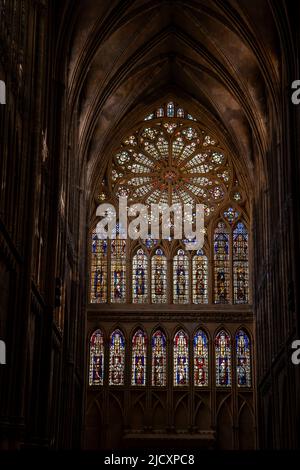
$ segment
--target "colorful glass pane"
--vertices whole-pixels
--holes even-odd
[[[109,385],[124,385],[124,377],[125,355],[125,341],[123,333],[117,329],[111,334],[110,341],[110,346],[109,369]]]
[[[91,303],[103,303],[107,301],[107,240],[102,240],[98,239],[96,232],[93,232],[92,237],[92,243],[91,266],[91,292],[90,299]]]
[[[241,304],[248,303],[249,299],[249,277],[248,254],[248,233],[243,223],[239,222],[233,232],[233,281],[234,299],[234,303]]]
[[[189,381],[189,375],[188,377],[189,369],[189,365],[188,336],[184,331],[180,330],[181,331],[177,332],[174,338],[174,386],[181,386],[188,385]]]
[[[162,331],[158,330],[152,335],[152,344],[151,342],[152,350],[152,386],[166,386],[166,338]]]
[[[214,237],[214,302],[216,303],[225,304],[229,303],[230,280],[229,271],[229,232],[224,222],[219,222],[215,230]]]
[[[152,303],[167,303],[167,293],[166,289],[167,285],[167,261],[162,250],[161,249],[157,249],[151,260],[151,293]]]
[[[223,215],[226,220],[231,224],[236,221],[240,214],[238,211],[231,207],[230,207],[224,211]]]
[[[172,101],[156,111],[156,117],[160,119],[160,123],[154,123],[150,120],[145,122],[135,134],[136,138],[136,148],[133,148],[129,138],[122,147],[117,150],[112,162],[111,173],[113,197],[121,192],[128,195],[132,202],[136,202],[148,204],[165,202],[170,205],[174,203],[189,203],[200,202],[207,205],[205,213],[207,218],[219,204],[222,199],[229,195],[229,183],[232,178],[232,170],[228,158],[217,142],[206,134],[196,122],[192,127],[185,124],[175,116],[185,119],[187,115],[182,108],[177,108]],[[228,218],[230,218],[232,208],[228,208]]]
[[[189,302],[189,257],[185,254],[184,250],[180,249],[177,254],[174,258],[173,265],[173,302],[179,304],[185,304]]]
[[[208,386],[208,341],[207,336],[204,331],[198,330],[194,336],[193,346],[194,358],[194,386]]]
[[[146,381],[146,368],[147,346],[147,339],[145,334],[143,330],[138,330],[134,335],[132,339],[132,372],[131,385],[145,385]]]
[[[118,239],[111,240],[111,302],[116,303],[121,303],[126,301],[126,240],[116,238]]]
[[[98,329],[91,335],[90,342],[90,350],[89,373],[89,386],[99,385],[103,385],[104,373],[104,342],[102,330]]]
[[[198,304],[203,304],[208,303],[208,262],[207,257],[203,254],[202,250],[198,250],[196,254],[193,258],[193,279],[192,277],[193,283],[193,303]]]
[[[148,301],[148,258],[142,249],[139,249],[133,258],[132,267],[133,271],[132,276],[132,297],[133,303],[144,303]]]
[[[231,386],[231,350],[230,337],[226,331],[222,330],[216,335],[215,341],[215,350],[216,372],[216,386],[221,387],[227,387]]]
[[[167,105],[167,116],[170,117],[174,117],[174,104],[173,102],[169,102]]]
[[[239,330],[236,335],[236,364],[237,386],[240,387],[251,387],[251,362],[250,341],[248,336],[243,330]]]

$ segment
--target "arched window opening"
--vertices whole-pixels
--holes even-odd
[[[179,249],[173,260],[173,303],[184,304],[189,303],[189,259],[184,250]]]
[[[243,223],[239,222],[233,232],[233,285],[234,303],[239,304],[243,304],[248,303],[249,299],[249,293],[248,250],[248,233]]]
[[[194,385],[199,387],[208,386],[208,382],[209,376],[208,370],[209,364],[208,365],[209,358],[208,341],[206,333],[202,330],[198,330],[194,336],[193,344],[194,360]]]
[[[216,387],[227,387],[231,386],[231,344],[230,337],[225,330],[221,330],[217,335],[215,339],[215,354],[216,376]]]
[[[166,386],[166,362],[167,364],[166,338],[164,334],[161,330],[158,330],[153,333],[151,345],[152,349],[152,386],[161,387]]]
[[[90,336],[90,346],[89,344],[90,349],[89,368],[89,385],[94,386],[103,385],[104,375],[104,340],[102,330],[98,329]]]
[[[111,303],[122,303],[126,301],[126,240],[117,238],[112,240],[111,241]]]
[[[125,341],[123,333],[118,329],[111,334],[110,341],[110,346],[109,369],[109,385],[115,385],[119,386],[124,385],[124,379],[125,357]]]
[[[251,387],[251,360],[250,341],[248,336],[243,330],[239,330],[236,335],[236,367],[237,387]]]
[[[136,253],[133,257],[132,266],[132,297],[133,303],[143,303],[148,302],[148,258],[143,249],[138,249]]]
[[[181,386],[188,385],[189,381],[189,354],[188,337],[186,333],[182,330],[178,331],[174,338],[174,345],[173,349],[174,359],[174,386]]]
[[[192,286],[193,304],[204,304],[208,303],[208,261],[207,256],[204,255],[202,250],[198,250],[196,254],[193,257],[193,261],[192,265],[193,273],[192,280],[193,284]]]
[[[107,302],[107,251],[108,245],[107,240],[102,240],[98,239],[96,232],[92,232],[92,243],[91,266],[91,292],[90,299],[91,303],[103,303]]]
[[[151,263],[151,297],[152,303],[167,303],[167,262],[166,258],[162,249],[158,248],[152,258]]]
[[[143,330],[139,329],[134,335],[132,339],[132,367],[131,384],[134,385],[144,386],[146,383],[146,372],[147,350],[147,338],[145,333]]]
[[[225,304],[229,303],[230,295],[230,276],[229,253],[229,231],[226,226],[224,222],[220,221],[217,226],[214,233],[214,303]]]

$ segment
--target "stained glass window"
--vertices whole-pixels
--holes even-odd
[[[207,336],[204,331],[198,330],[194,336],[193,346],[194,358],[194,386],[208,386],[208,341]]]
[[[152,386],[166,386],[166,338],[164,334],[161,330],[157,330],[152,336],[152,344],[151,342],[152,350]]]
[[[227,387],[231,386],[231,350],[230,337],[225,330],[221,330],[217,335],[215,339],[215,353],[216,375],[216,386],[221,387]]]
[[[189,370],[189,359],[188,338],[187,334],[183,330],[179,330],[176,334],[174,338],[174,386],[181,386],[188,385],[189,381],[189,376],[188,378]]]
[[[111,241],[111,302],[117,303],[126,302],[126,240],[116,238]]]
[[[165,107],[158,108],[155,113],[157,119],[161,118],[161,122],[144,121],[142,127],[124,141],[122,146],[115,153],[110,171],[112,184],[110,190],[113,197],[125,191],[129,199],[133,202],[148,204],[165,202],[171,205],[175,203],[202,203],[206,205],[205,217],[209,217],[224,197],[229,196],[229,182],[232,177],[232,170],[223,148],[220,147],[216,139],[207,134],[197,123],[190,120],[184,121],[186,114],[182,108],[176,108],[173,102],[169,102]],[[176,116],[181,116],[180,120]]]
[[[229,303],[230,295],[230,284],[229,261],[229,232],[224,222],[219,222],[215,230],[214,235],[214,302],[216,303],[225,304]]]
[[[238,211],[231,207],[230,207],[224,211],[223,215],[226,220],[231,224],[233,224],[239,216],[240,215],[239,211]]]
[[[103,385],[104,373],[104,343],[102,330],[98,329],[91,335],[90,342],[90,349],[89,372],[89,386],[96,385]]]
[[[143,303],[148,301],[148,258],[143,249],[138,249],[136,254],[133,256],[132,267],[133,270],[132,275],[132,297],[133,303]]]
[[[110,341],[110,346],[109,369],[109,385],[124,385],[124,377],[125,355],[125,341],[123,333],[117,329],[111,334]]]
[[[151,263],[151,293],[152,303],[167,303],[167,291],[167,261],[162,250],[159,248],[155,251],[155,255],[152,256]]]
[[[184,250],[179,249],[177,253],[174,258],[173,265],[173,302],[179,304],[185,304],[189,302],[189,259]]]
[[[105,303],[107,300],[107,240],[102,240],[98,239],[96,232],[93,232],[92,237],[92,244],[91,267],[91,295],[90,297],[91,303]]]
[[[241,304],[248,303],[249,299],[249,283],[248,260],[248,233],[243,223],[239,222],[233,232],[233,279],[234,299],[234,303]]]
[[[134,335],[132,339],[132,372],[131,385],[145,385],[146,381],[146,366],[147,344],[147,339],[144,331],[139,329]]]
[[[169,102],[167,105],[167,116],[170,117],[174,117],[174,104],[173,102]]]
[[[243,330],[239,330],[236,335],[236,363],[237,385],[239,387],[251,387],[251,362],[250,341],[248,336]]]
[[[205,256],[202,250],[198,250],[196,254],[194,255],[193,260],[193,275],[192,279],[193,283],[193,303],[198,304],[203,304],[208,303],[208,263],[207,256]]]

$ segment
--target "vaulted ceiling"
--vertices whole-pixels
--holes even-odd
[[[270,135],[270,121],[275,120],[281,87],[283,61],[280,34],[280,9],[275,8],[276,2],[248,0],[183,0],[121,0],[80,0],[76,2],[66,2],[62,15],[59,48],[64,44],[68,49],[68,63],[64,70],[64,79],[67,87],[69,112],[78,109],[79,143],[78,150],[82,158],[88,160],[87,183],[92,195],[96,190],[107,160],[131,127],[139,121],[161,101],[165,102],[167,97],[171,97],[215,133],[230,150],[241,175],[245,175],[250,190],[256,177],[254,169],[266,165],[263,159],[268,150]]]

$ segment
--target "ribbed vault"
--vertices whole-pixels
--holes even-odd
[[[78,149],[81,163],[87,162],[87,171],[83,177],[89,191],[92,214],[94,207],[93,202],[107,162],[114,147],[146,113],[170,96],[196,116],[208,128],[217,135],[230,152],[241,175],[251,192],[259,170],[260,180],[264,179],[265,159],[269,146],[269,129],[276,116],[278,102],[281,67],[278,44],[280,39],[278,35],[276,21],[279,12],[274,12],[268,2],[230,1],[123,1],[97,2],[90,0],[68,3],[64,15],[72,13],[73,21],[72,35],[66,36],[62,29],[60,43],[69,46],[69,58],[67,82],[69,111],[78,113],[79,136]],[[267,16],[269,20],[267,29],[264,20]]]

